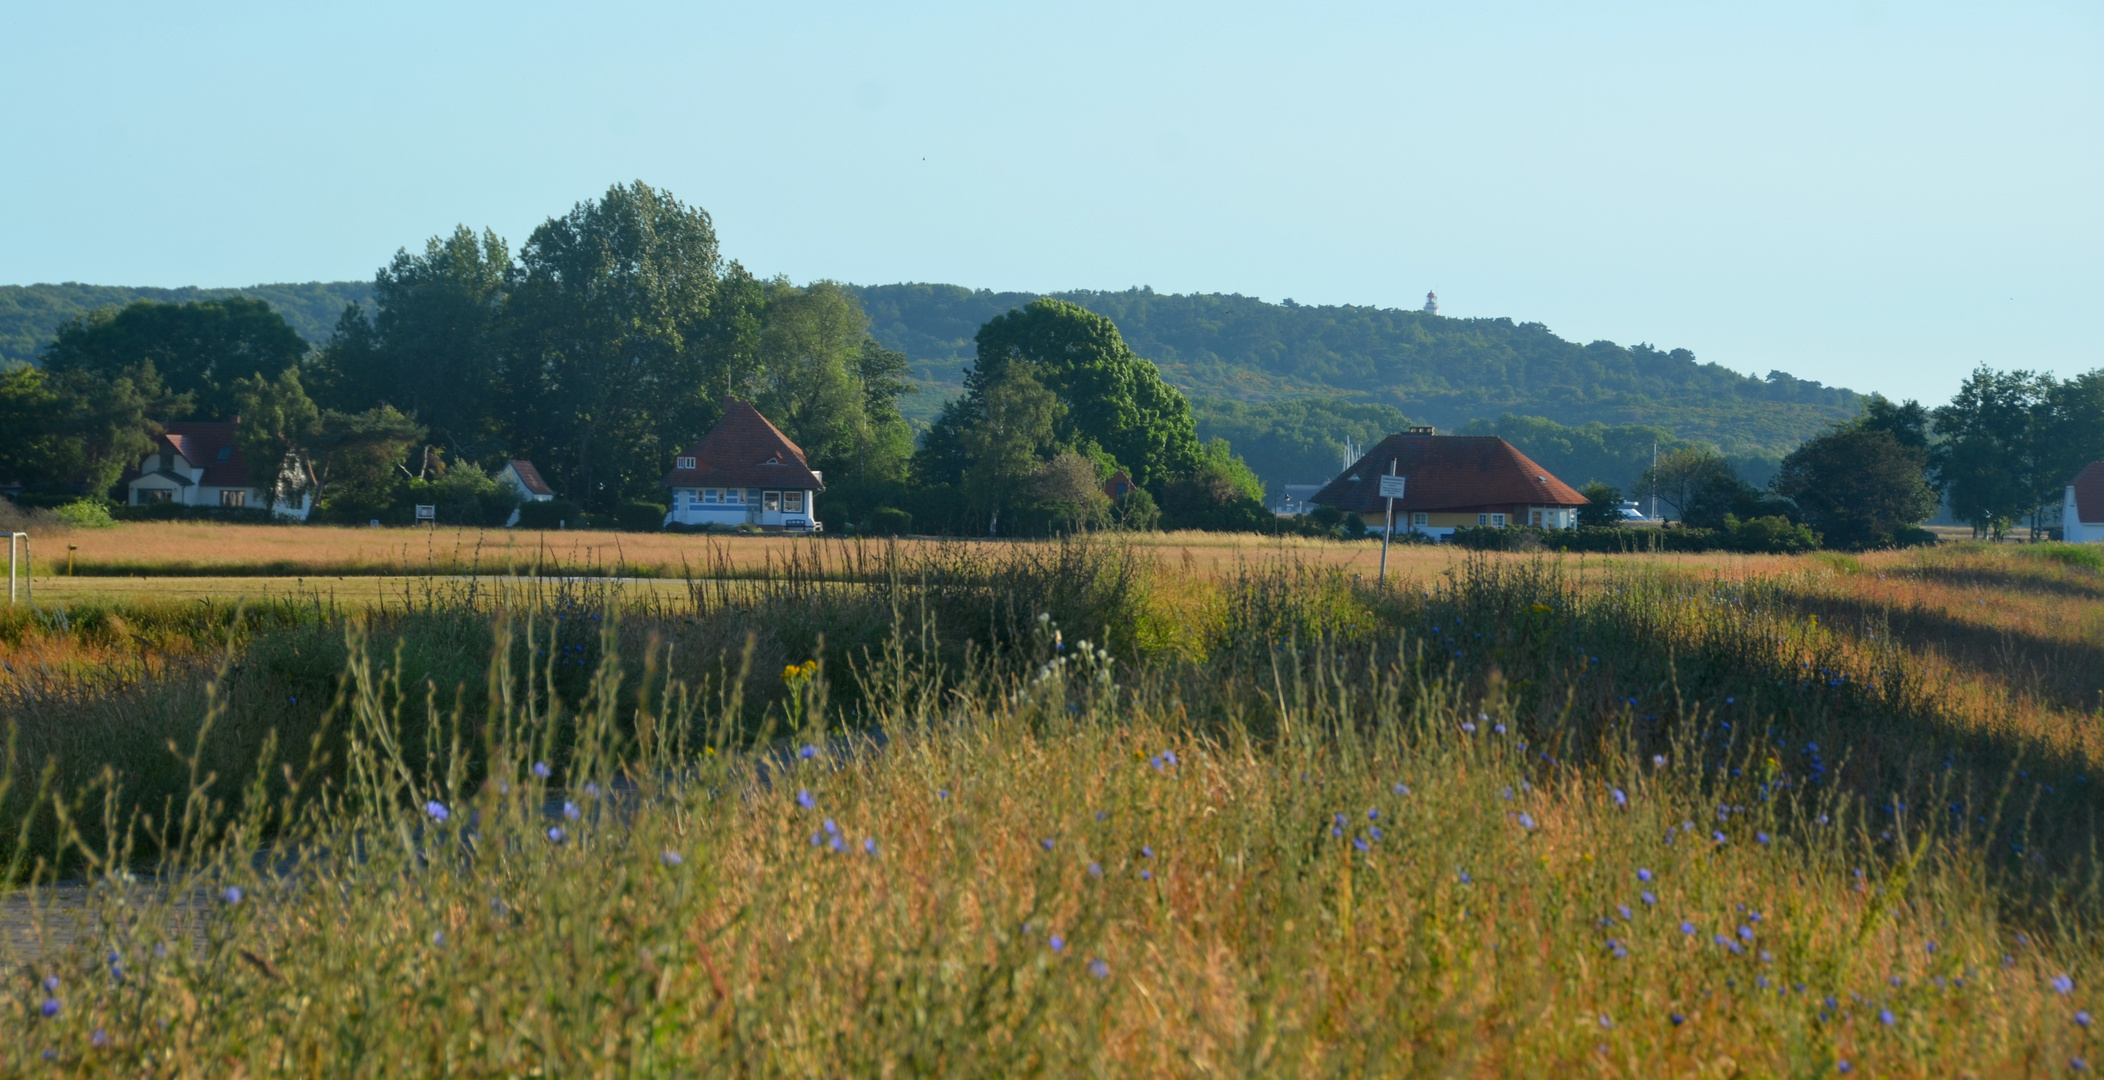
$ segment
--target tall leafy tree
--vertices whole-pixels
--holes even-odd
[[[766,306],[751,397],[756,407],[802,447],[817,466],[837,470],[851,464],[862,448],[867,419],[858,366],[869,323],[857,304],[834,283],[820,281],[802,289],[779,282]]]
[[[430,238],[420,255],[402,250],[374,276],[374,313],[369,319],[357,305],[347,308],[332,339],[317,359],[317,392],[328,407],[356,411],[388,404],[414,417],[459,456],[486,456],[486,441],[492,432],[499,345],[496,322],[502,310],[512,260],[506,243],[487,229],[479,236],[463,225],[448,236]]]
[[[709,399],[709,364],[701,347],[723,267],[715,230],[707,213],[640,182],[611,188],[600,200],[585,203],[537,228],[521,251],[519,277],[505,304],[508,343],[500,383],[514,398],[509,432],[514,449],[542,452],[571,496],[593,508],[611,509],[625,496],[654,490],[668,463],[669,449],[693,437],[694,420]]]
[[[1061,444],[1084,450],[1098,448],[1108,453],[1141,484],[1192,472],[1203,459],[1189,405],[1182,393],[1165,382],[1154,365],[1135,355],[1109,319],[1063,300],[1041,299],[988,321],[976,335],[977,359],[965,381],[966,397],[975,401],[1003,378],[1008,365],[1020,361],[1034,365],[1037,379],[1066,407],[1055,432]]]
[[[1036,365],[1026,360],[1003,364],[999,378],[983,385],[980,412],[963,431],[959,441],[970,463],[964,478],[966,492],[988,515],[989,535],[998,535],[1000,510],[1013,504],[1053,448],[1066,406],[1039,380]]]
[[[2058,497],[2062,482],[2046,439],[2051,425],[2044,422],[2055,384],[2053,378],[2022,370],[1997,372],[1982,365],[1970,375],[1950,403],[1931,411],[1933,430],[1940,439],[1931,452],[1930,464],[1957,518],[1971,524],[1975,531],[2000,536],[2010,522]]]
[[[1709,447],[1691,446],[1663,454],[1639,477],[1638,490],[1665,502],[1681,520],[1685,521],[1703,495],[1737,483],[1737,477],[1724,457]]]
[[[236,436],[249,470],[251,483],[264,493],[269,505],[305,489],[312,476],[301,457],[322,433],[322,415],[303,389],[297,370],[288,369],[272,381],[259,376],[236,380],[233,391],[241,414]]]
[[[2047,394],[2048,415],[2042,423],[2044,448],[2040,456],[2045,486],[2051,486],[2055,493],[2091,462],[2104,460],[2104,369],[2098,369],[2059,383]]]
[[[44,354],[44,367],[56,373],[78,372],[112,382],[149,363],[157,376],[157,386],[172,394],[190,396],[201,419],[223,420],[232,414],[234,403],[231,387],[234,379],[256,375],[274,379],[280,372],[298,365],[309,346],[266,302],[240,297],[175,304],[139,301],[119,309],[103,308],[64,322]]]
[[[1891,546],[1904,532],[1930,517],[1937,510],[1938,498],[1926,479],[1928,452],[1925,446],[1909,445],[1888,429],[1849,424],[1806,442],[1786,457],[1773,485],[1777,492],[1795,502],[1807,524],[1819,532],[1829,546],[1857,549]]]

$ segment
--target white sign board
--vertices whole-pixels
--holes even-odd
[[[417,504],[415,508],[415,521],[435,521],[435,505]]]
[[[1379,478],[1379,496],[1389,498],[1405,498],[1405,485],[1406,477],[1384,475]]]

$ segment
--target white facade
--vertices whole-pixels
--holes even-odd
[[[818,529],[815,511],[815,491],[807,489],[776,489],[695,487],[672,489],[672,504],[665,519],[667,525],[715,525],[727,527],[746,525],[795,531]]]
[[[167,503],[187,506],[260,509],[268,507],[278,516],[305,521],[310,509],[308,493],[302,491],[271,506],[265,492],[249,484],[207,483],[208,466],[227,464],[232,447],[220,447],[217,461],[192,463],[181,453],[165,449],[144,457],[139,464],[140,475],[128,483],[127,502],[132,505]]]
[[[2077,543],[2104,542],[2104,521],[2082,521],[2079,516],[2076,486],[2071,484],[2066,486],[2060,517],[2064,541]]]

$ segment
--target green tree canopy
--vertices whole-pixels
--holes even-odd
[[[1157,368],[1131,352],[1111,320],[1063,300],[1042,299],[988,321],[977,334],[977,361],[966,379],[966,398],[976,400],[1003,377],[1007,366],[1018,361],[1032,363],[1042,384],[1066,407],[1055,432],[1061,445],[1082,449],[1101,447],[1143,485],[1191,472],[1202,459],[1188,402],[1181,393],[1163,381]]]
[[[506,243],[487,229],[479,236],[462,224],[450,236],[430,238],[420,256],[402,250],[375,275],[372,294],[377,308],[370,320],[358,305],[347,306],[329,345],[317,356],[315,393],[328,408],[357,411],[388,404],[414,417],[458,454],[477,456],[494,429],[499,338],[493,330],[501,313],[512,260]]]
[[[811,463],[835,477],[852,476],[859,480],[891,480],[899,476],[912,449],[911,435],[896,405],[906,387],[904,357],[882,348],[868,334],[868,319],[853,296],[835,283],[822,281],[800,288],[778,282],[766,302],[748,392],[756,407],[804,449]]]
[[[274,380],[280,372],[298,365],[309,346],[266,302],[241,296],[192,303],[170,304],[141,300],[119,309],[102,308],[63,323],[43,356],[45,368],[56,373],[77,372],[112,381],[149,363],[158,377],[158,385],[171,394],[190,396],[201,418],[216,420],[230,416],[235,406],[231,389],[234,379],[256,375]]]
[[[296,370],[288,369],[271,381],[258,376],[235,380],[234,391],[240,414],[236,437],[248,466],[251,484],[261,490],[270,506],[306,488],[310,475],[299,458],[322,432],[322,414],[305,393]]]
[[[1778,493],[1794,501],[1808,524],[1822,534],[1827,545],[1856,549],[1891,546],[1903,532],[1929,518],[1937,509],[1938,497],[1926,480],[1928,449],[1907,444],[1890,430],[1846,424],[1834,431],[1808,441],[1786,457],[1773,485]]]
[[[571,496],[590,508],[610,510],[630,494],[654,490],[669,464],[669,452],[706,430],[703,421],[721,410],[702,345],[708,335],[707,321],[723,268],[715,229],[707,213],[639,182],[614,188],[537,228],[521,251],[518,280],[505,305],[510,332],[500,387],[513,398],[507,420],[514,449],[543,456]]]
[[[2007,524],[2057,498],[2065,481],[2048,441],[2052,425],[2046,421],[2055,386],[2053,378],[2022,370],[1999,372],[1983,366],[1973,371],[1950,403],[1931,412],[1935,434],[1941,438],[1929,455],[1935,478],[1948,495],[1953,515],[1978,529],[1999,536]]]

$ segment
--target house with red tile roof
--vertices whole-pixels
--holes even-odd
[[[162,503],[205,507],[271,509],[279,515],[304,520],[309,512],[309,495],[303,491],[293,494],[297,479],[290,476],[280,488],[281,497],[273,507],[265,491],[255,486],[236,438],[237,422],[171,422],[163,425],[164,433],[156,437],[154,450],[140,460],[127,482],[127,502],[135,506]]]
[[[2104,542],[2104,461],[2090,463],[2066,485],[2061,517],[2063,540],[2077,543]]]
[[[1380,494],[1380,477],[1393,473],[1404,478],[1404,496],[1395,499],[1395,531],[1443,538],[1460,527],[1528,525],[1545,528],[1576,528],[1578,511],[1589,500],[1497,436],[1440,436],[1427,427],[1387,436],[1307,500],[1358,515],[1371,531],[1385,529],[1387,500]]]
[[[803,451],[749,403],[730,398],[723,419],[699,442],[677,454],[665,481],[673,497],[665,525],[755,526],[770,531],[815,532],[819,527],[815,513],[815,495],[824,489],[821,474],[808,466]]]

